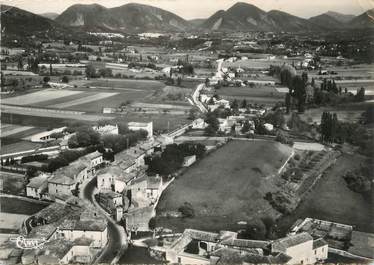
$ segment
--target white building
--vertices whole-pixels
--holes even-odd
[[[185,167],[188,167],[192,165],[192,164],[196,162],[196,155],[191,155],[193,156],[188,156],[184,157],[183,165],[181,166]]]
[[[46,142],[51,141],[56,139],[52,138],[51,139],[51,135],[55,133],[62,133],[65,131],[66,127],[62,127],[60,128],[56,128],[49,131],[47,131],[41,132],[31,136],[30,139],[31,142]]]
[[[119,133],[118,125],[106,125],[104,126],[94,126],[93,129],[101,135],[110,135],[108,134],[118,135]]]

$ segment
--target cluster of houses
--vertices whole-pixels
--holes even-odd
[[[67,196],[71,196],[73,191],[79,189],[80,185],[89,180],[94,176],[96,171],[104,162],[102,154],[96,151],[80,158],[68,165],[57,170],[51,174],[42,172],[37,176],[31,179],[29,183],[26,186],[26,196],[37,199],[52,200],[64,199]]]
[[[158,256],[171,263],[186,264],[312,264],[326,260],[328,255],[328,244],[321,238],[314,239],[311,235],[305,232],[292,235],[272,241],[266,241],[239,239],[237,232],[226,231],[222,231],[215,233],[191,229],[186,229],[182,234],[173,241],[166,242],[163,246],[159,246],[151,247],[151,251]]]
[[[88,264],[93,262],[108,242],[107,220],[94,206],[79,199],[71,195],[65,202],[54,202],[26,220],[23,227],[25,231],[23,238],[15,238],[8,241],[1,245],[1,260],[8,264],[15,264],[21,262],[21,264],[62,264],[75,263]]]

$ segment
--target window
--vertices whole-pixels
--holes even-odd
[[[317,254],[317,250],[315,250],[314,252],[315,256]]]
[[[304,264],[304,260],[301,260],[300,264]]]
[[[181,264],[181,259],[182,258],[178,257],[178,263]]]

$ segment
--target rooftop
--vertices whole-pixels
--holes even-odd
[[[64,175],[56,175],[54,176],[47,181],[50,183],[59,184],[70,185],[74,185],[75,183],[74,179],[71,178]]]
[[[288,249],[287,248],[291,247],[304,243],[308,241],[312,241],[313,239],[313,237],[309,234],[304,232],[304,233],[297,234],[293,235],[283,238],[276,240],[272,243],[272,250],[276,252],[284,252]]]
[[[27,187],[29,187],[37,189],[41,187],[44,183],[44,185],[47,184],[47,180],[51,176],[43,173],[40,175],[30,179],[30,181],[27,185]]]

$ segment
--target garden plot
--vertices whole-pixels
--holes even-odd
[[[65,97],[82,93],[82,91],[64,90],[48,89],[44,89],[46,90],[42,90],[32,93],[23,95],[4,99],[2,100],[2,104],[21,105],[30,105],[36,103],[54,99],[59,98]]]

